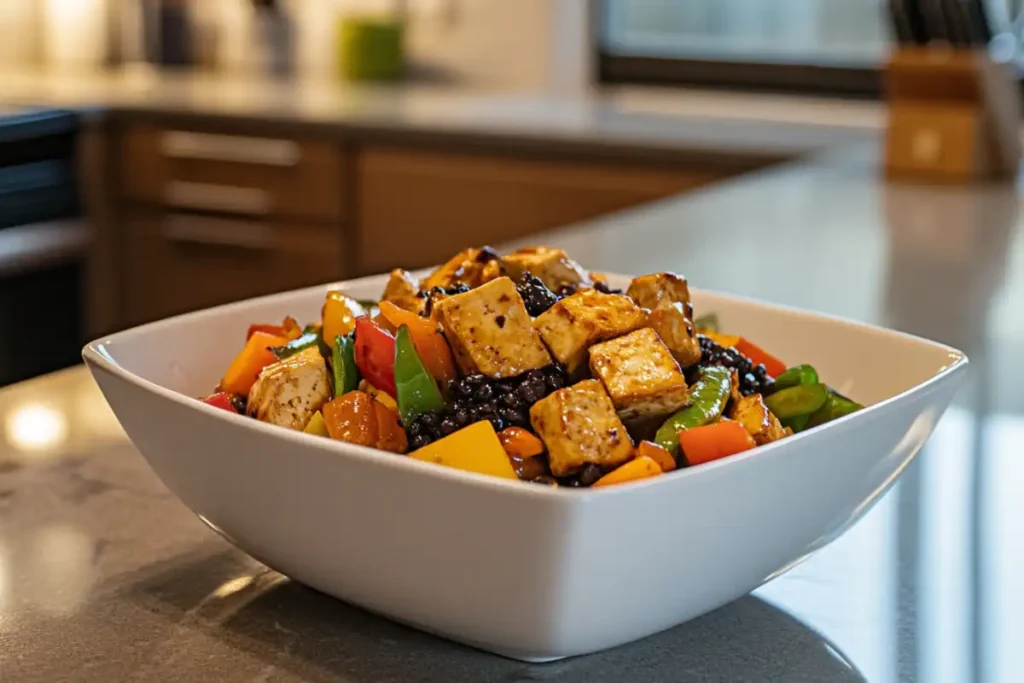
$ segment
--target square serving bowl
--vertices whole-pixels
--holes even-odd
[[[167,487],[206,522],[245,552],[292,578],[338,598],[433,633],[519,660],[544,661],[597,651],[656,633],[723,605],[791,567],[842,533],[879,499],[924,444],[966,374],[967,357],[951,347],[880,328],[698,290],[693,293],[697,313],[717,312],[723,330],[745,335],[790,363],[812,363],[831,386],[868,406],[865,410],[744,454],[648,480],[599,490],[568,490],[492,478],[272,426],[205,405],[192,397],[210,394],[254,321],[317,320],[325,290],[339,288],[358,299],[379,297],[387,276],[376,276],[232,304],[131,329],[90,343],[83,351],[85,361],[129,437]]]

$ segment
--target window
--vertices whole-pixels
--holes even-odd
[[[598,5],[600,78],[606,82],[674,83],[829,92],[844,94],[877,95],[881,87],[880,70],[889,50],[891,39],[887,0],[602,0]],[[1014,32],[1009,17],[1019,15],[1018,0],[984,0],[991,21]]]

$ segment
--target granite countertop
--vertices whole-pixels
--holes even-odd
[[[885,184],[870,156],[844,154],[777,168],[535,238],[565,248],[590,267],[626,272],[670,268],[686,273],[693,284],[891,326],[956,345],[972,357],[970,378],[922,453],[893,489],[856,526],[802,565],[726,607],[649,639],[596,655],[545,665],[529,665],[495,657],[398,626],[297,585],[229,546],[200,522],[161,485],[123,434],[84,369],[74,369],[0,391],[0,565],[0,680],[27,683],[70,680],[139,681],[524,681],[845,681],[955,683],[1010,683],[1024,678],[1017,653],[1024,622],[1024,537],[1019,532],[1024,502],[1024,395],[1019,391],[1024,353],[1024,229],[1015,185],[962,188]]]
[[[196,118],[267,127],[300,125],[306,134],[382,139],[481,140],[490,146],[505,143],[597,151],[675,159],[758,157],[773,161],[875,140],[884,123],[885,109],[877,103],[821,99],[630,88],[608,89],[566,94],[526,91],[495,91],[448,84],[356,85],[320,80],[277,81],[254,77],[138,71],[70,74],[16,71],[0,73],[0,103],[68,108],[127,116],[157,117],[171,121]]]

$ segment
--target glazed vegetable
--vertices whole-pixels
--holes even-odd
[[[694,327],[706,334],[708,332],[719,332],[719,321],[717,315],[713,313],[709,314],[698,317],[693,320]]]
[[[660,475],[663,471],[657,461],[647,456],[639,456],[620,466],[611,472],[598,479],[592,486],[601,487],[636,481]]]
[[[238,414],[238,411],[235,407],[232,394],[225,392],[218,392],[202,399],[202,401],[208,405]]]
[[[332,291],[327,294],[322,312],[322,333],[325,343],[329,344],[338,336],[343,336],[352,332],[356,325],[356,319],[366,313],[363,307],[355,300],[338,291]]]
[[[815,369],[810,365],[803,364],[791,367],[786,370],[775,377],[775,382],[774,387],[776,391],[802,385],[810,385],[819,383],[819,376]]]
[[[498,433],[498,438],[509,457],[519,459],[531,458],[544,452],[544,445],[538,437],[525,429],[515,426],[504,429]]]
[[[811,415],[806,425],[806,428],[814,427],[839,418],[857,411],[864,407],[857,403],[830,391],[824,405]]]
[[[355,320],[355,362],[361,373],[369,382],[392,396],[396,394],[394,370],[395,350],[395,341],[392,334],[376,325],[369,317],[363,316]]]
[[[316,347],[321,337],[315,333],[311,332],[303,334],[281,346],[273,347],[271,350],[278,360],[284,359],[292,356],[306,349]]]
[[[368,394],[377,401],[381,403],[395,414],[399,412],[396,400],[390,395],[374,386],[364,379],[359,381],[358,390]]]
[[[329,433],[327,429],[325,421],[321,412],[317,411],[310,420],[304,429],[305,433],[311,434],[319,436],[330,437]]]
[[[741,337],[739,341],[735,346],[736,350],[751,360],[755,367],[756,365],[763,364],[769,376],[776,377],[781,374],[786,370],[786,365],[780,360],[745,338]]]
[[[334,384],[334,393],[335,397],[341,396],[357,388],[360,380],[359,370],[355,361],[355,344],[354,333],[347,336],[335,336],[332,351],[332,361]]]
[[[679,450],[678,434],[680,430],[689,429],[705,425],[721,416],[729,397],[731,383],[730,370],[716,365],[700,369],[697,380],[690,389],[688,393],[689,406],[679,411],[669,418],[657,431],[654,441],[674,455]]]
[[[517,479],[517,475],[490,422],[480,421],[463,428],[445,437],[409,454],[409,457],[458,469],[509,479]]]
[[[812,384],[793,387],[776,392],[765,399],[765,405],[781,420],[787,420],[795,417],[809,415],[821,408],[825,403],[829,395],[827,387],[822,384]]]
[[[740,423],[729,420],[723,420],[716,423],[690,429],[682,430],[679,434],[679,441],[682,455],[687,463],[692,466],[709,462],[756,447],[754,440]]]
[[[406,436],[393,412],[364,392],[352,391],[325,404],[321,410],[328,433],[331,438],[349,443],[402,453],[407,449]]]
[[[402,324],[398,329],[395,341],[394,374],[396,390],[395,396],[403,422],[410,425],[413,419],[422,413],[440,410],[444,407],[444,399],[433,378],[424,366],[413,343],[408,325]]]
[[[228,368],[220,384],[220,390],[228,393],[247,394],[257,379],[261,370],[278,360],[271,349],[276,346],[281,346],[288,342],[286,338],[269,334],[264,332],[256,331],[249,338],[245,346],[232,362]]]
[[[420,358],[427,370],[431,374],[441,387],[446,387],[449,381],[456,378],[457,374],[452,352],[447,342],[433,321],[401,308],[389,301],[381,301],[380,306],[381,315],[396,327],[406,325]]]
[[[676,468],[676,463],[670,452],[662,446],[650,441],[641,441],[637,448],[637,457],[648,457],[657,462],[663,472],[668,472]]]

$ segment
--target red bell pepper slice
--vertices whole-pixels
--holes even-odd
[[[201,400],[208,405],[235,413],[237,414],[238,412],[232,403],[232,395],[226,392],[217,392]]]
[[[356,319],[355,334],[355,362],[363,377],[371,384],[393,397],[397,395],[394,369],[395,349],[395,338],[367,316],[361,316]]]
[[[763,364],[769,376],[776,377],[786,370],[787,366],[780,360],[745,338],[741,337],[735,347],[736,351],[749,358],[754,365]]]

